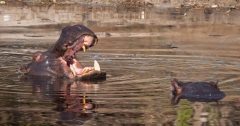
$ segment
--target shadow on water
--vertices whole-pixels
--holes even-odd
[[[14,5],[7,4],[0,7],[0,59],[0,67],[1,71],[0,82],[0,124],[10,124],[17,125],[26,124],[73,125],[185,125],[239,125],[240,121],[239,111],[240,81],[239,28],[239,10],[230,10],[226,8],[218,8],[206,10],[202,9],[192,9],[160,8],[156,7],[148,8],[136,8],[124,10],[124,7],[68,5],[38,6]],[[99,43],[85,53],[76,54],[83,66],[91,66],[94,60],[98,61],[102,70],[107,72],[107,81],[88,83],[78,81],[62,80],[51,78],[33,78],[25,80],[20,79],[18,69],[21,65],[29,63],[34,52],[47,50],[58,38],[62,28],[70,24],[83,24],[93,30],[99,38]],[[218,88],[226,94],[225,98],[217,102],[191,102],[184,99],[176,106],[171,106],[171,86],[170,81],[173,77],[185,81],[219,81]]]

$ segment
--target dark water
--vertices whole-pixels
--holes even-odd
[[[7,125],[121,125],[180,125],[184,126],[191,125],[199,126],[204,125],[236,126],[240,124],[240,45],[239,11],[218,8],[207,11],[200,9],[143,8],[105,7],[92,7],[78,5],[40,6],[10,5],[0,5],[0,12],[0,60],[0,67],[1,71],[0,82],[0,125]],[[22,78],[17,70],[20,66],[29,62],[33,52],[46,50],[55,42],[59,35],[62,27],[71,24],[84,24],[93,30],[99,36],[99,44],[88,51],[77,55],[81,63],[86,66],[92,66],[94,59],[98,61],[102,70],[108,73],[106,81],[96,82],[83,82],[40,77],[34,78]],[[178,105],[171,105],[171,89],[170,82],[173,77],[183,81],[219,81],[219,87],[227,96],[219,102],[192,102],[182,99]]]

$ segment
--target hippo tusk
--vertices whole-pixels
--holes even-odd
[[[83,74],[85,74],[89,72],[88,68],[87,70],[86,68],[83,72]]]
[[[93,67],[89,70],[90,69],[85,69],[83,72],[83,74],[85,74],[91,71],[95,70],[95,68]]]
[[[70,63],[70,69],[72,72],[75,77],[76,75],[76,73],[74,68]]]
[[[82,47],[84,53],[86,50],[86,46],[84,45]]]

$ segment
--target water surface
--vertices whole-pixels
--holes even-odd
[[[1,5],[0,12],[0,67],[1,71],[0,92],[0,123],[10,125],[116,125],[197,125],[240,125],[239,111],[240,99],[240,57],[239,53],[240,47],[240,32],[238,10],[214,9],[207,13],[202,9],[145,8],[103,7],[90,7],[78,5],[32,6],[18,5]],[[30,62],[32,54],[37,51],[45,51],[57,40],[63,27],[72,24],[82,24],[87,26],[95,32],[99,38],[99,44],[84,53],[78,53],[79,61],[86,66],[92,66],[94,59],[98,61],[102,70],[107,72],[107,80],[98,82],[85,82],[43,77],[31,78],[21,77],[18,71],[20,66]],[[182,99],[178,105],[171,105],[171,89],[170,82],[173,77],[183,81],[219,81],[219,87],[227,96],[217,103],[192,102]]]

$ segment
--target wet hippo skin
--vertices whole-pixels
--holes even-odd
[[[218,88],[217,83],[213,82],[181,82],[174,78],[171,82],[171,84],[173,88],[172,95],[173,93],[172,104],[178,104],[181,98],[182,99],[186,99],[190,101],[210,102],[211,102],[220,100],[226,96],[225,93],[224,93]]]
[[[106,77],[106,73],[104,72],[96,71],[95,72],[93,67],[83,67],[80,63],[76,58],[76,53],[80,51],[84,52],[89,48],[97,44],[98,40],[97,36],[95,35],[93,31],[92,31],[86,27],[81,25],[76,25],[72,26],[68,26],[62,29],[62,32],[59,38],[54,45],[44,52],[36,52],[32,57],[32,61],[28,64],[22,67],[21,67],[20,71],[28,75],[41,76],[50,76],[65,77],[70,78],[88,76],[94,75],[94,77]]]

